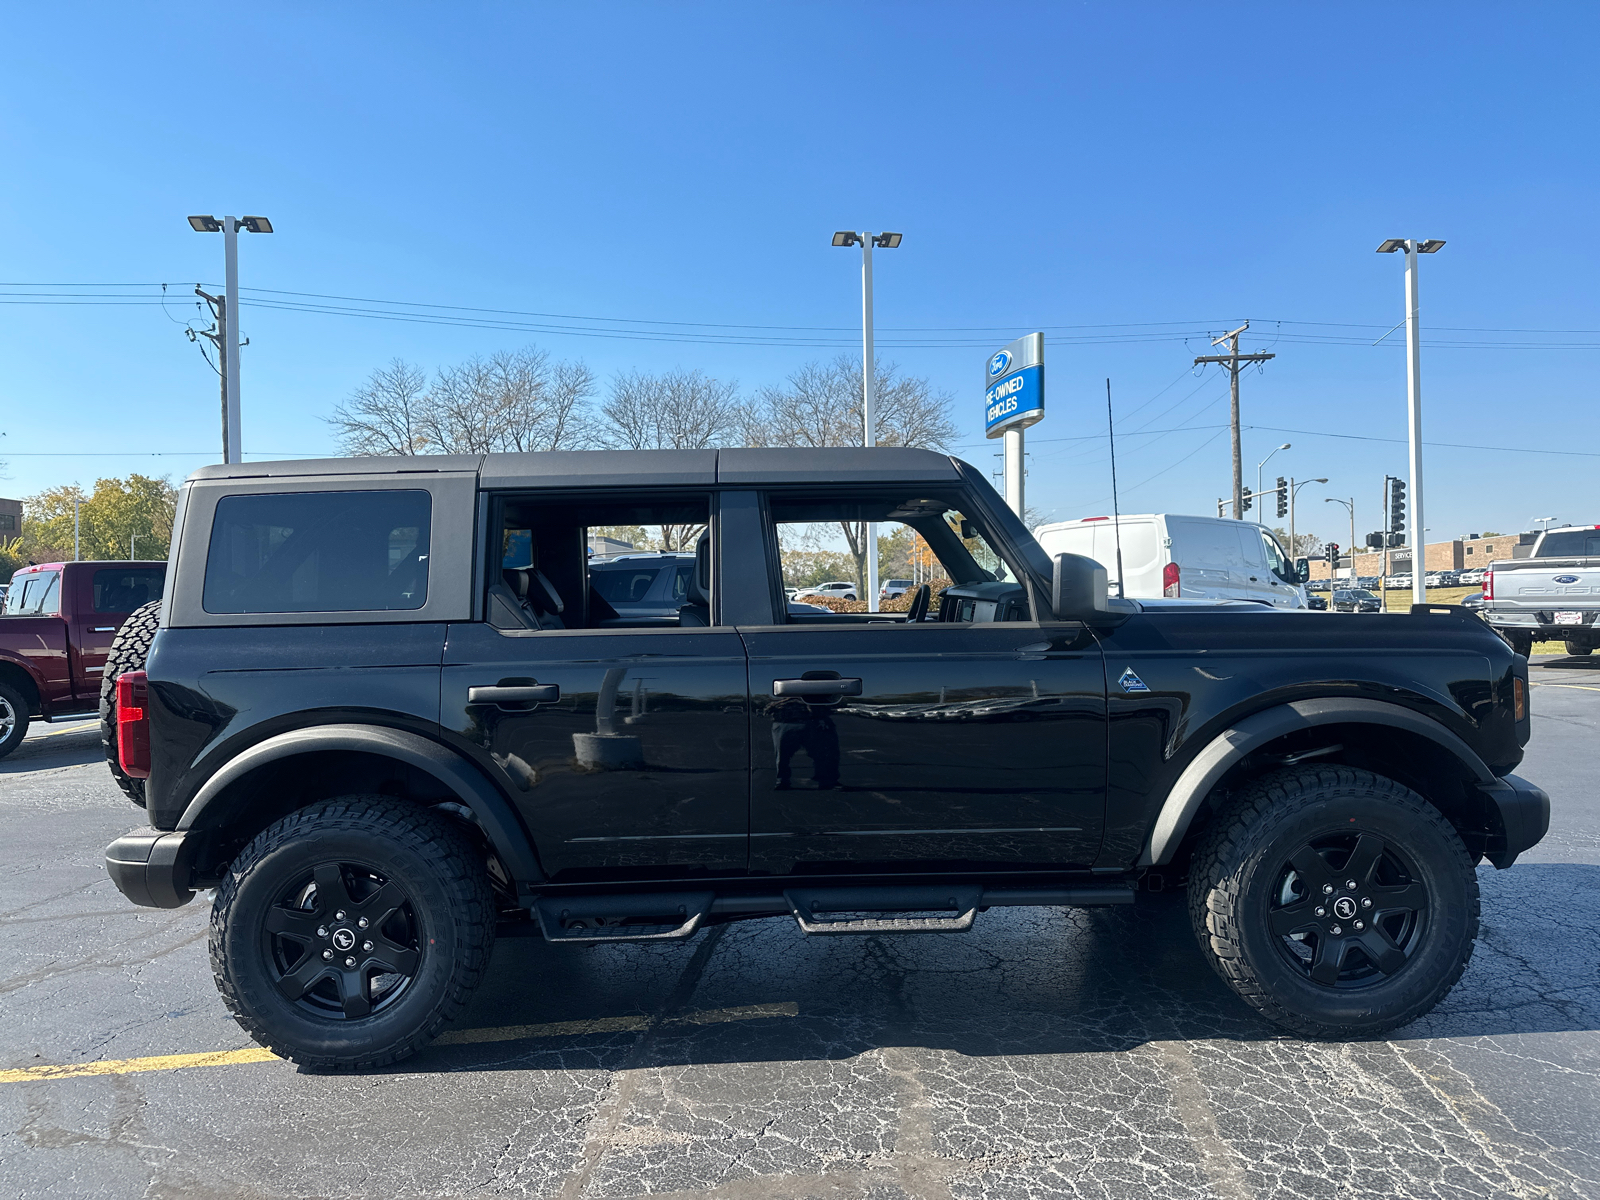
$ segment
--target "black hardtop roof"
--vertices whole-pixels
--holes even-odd
[[[620,487],[731,484],[901,482],[949,483],[960,479],[954,458],[934,451],[901,447],[743,448],[684,450],[595,450],[473,455],[374,456],[256,462],[202,467],[187,478],[192,481],[204,480],[444,473],[477,473],[480,487]]]

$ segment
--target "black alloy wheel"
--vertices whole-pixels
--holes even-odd
[[[429,1041],[460,1012],[480,980],[492,950],[497,911],[483,847],[466,827],[439,811],[389,796],[355,795],[324,801],[291,813],[258,834],[230,863],[212,907],[210,954],[218,988],[233,1017],[257,1042],[285,1058],[315,1068],[380,1066],[407,1057]]]
[[[418,937],[419,924],[409,899],[400,885],[364,863],[318,862],[304,877],[290,883],[267,912],[262,928],[263,950],[276,974],[275,983],[282,996],[306,1011],[330,1019],[359,1019],[397,1002],[418,973],[424,951]]]
[[[1403,970],[1426,931],[1429,901],[1426,885],[1418,882],[1401,852],[1376,832],[1334,834],[1302,845],[1282,865],[1266,919],[1288,964],[1317,985],[1359,989]]]
[[[1457,982],[1470,958],[1478,927],[1479,895],[1473,859],[1449,820],[1425,798],[1391,778],[1335,763],[1276,770],[1237,787],[1206,827],[1195,847],[1190,869],[1189,910],[1194,932],[1211,965],[1236,993],[1270,1020],[1303,1036],[1318,1038],[1374,1037],[1403,1025],[1428,1012]]]

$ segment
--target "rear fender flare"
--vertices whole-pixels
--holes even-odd
[[[499,858],[515,881],[540,882],[544,879],[532,841],[510,803],[478,769],[448,748],[408,731],[379,726],[336,724],[297,729],[273,736],[243,751],[211,776],[187,806],[175,827],[181,832],[204,827],[207,810],[234,783],[266,764],[305,754],[333,750],[364,752],[400,761],[432,776],[470,809]]]
[[[1327,698],[1289,702],[1246,717],[1216,735],[1194,758],[1176,780],[1157,817],[1139,861],[1140,866],[1165,865],[1172,860],[1200,806],[1228,770],[1257,748],[1286,734],[1322,725],[1363,724],[1397,728],[1425,737],[1445,749],[1471,772],[1482,786],[1495,784],[1496,776],[1464,740],[1435,721],[1399,704],[1356,698]]]

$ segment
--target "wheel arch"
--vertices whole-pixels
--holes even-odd
[[[273,821],[311,803],[350,791],[388,793],[424,802],[457,804],[465,808],[514,882],[541,882],[544,877],[532,839],[510,802],[479,769],[453,751],[414,732],[374,725],[334,724],[285,731],[244,750],[213,773],[178,818],[177,831],[204,833],[216,845],[201,875],[214,875],[236,849]]]
[[[1167,866],[1202,823],[1206,803],[1220,785],[1242,776],[1305,759],[1360,766],[1397,779],[1428,799],[1463,833],[1493,834],[1493,816],[1478,788],[1499,782],[1490,768],[1463,739],[1436,721],[1401,705],[1369,699],[1337,697],[1288,702],[1245,717],[1215,735],[1186,766],[1168,793],[1147,838],[1138,866]],[[1349,742],[1352,733],[1361,736],[1358,745]]]
[[[10,657],[0,657],[0,683],[5,683],[17,689],[29,707],[30,714],[40,713],[42,709],[42,698],[39,680],[28,668]]]

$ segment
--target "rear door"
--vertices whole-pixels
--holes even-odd
[[[442,721],[461,746],[502,782],[533,835],[544,868],[556,882],[669,879],[743,873],[747,867],[749,744],[744,647],[733,627],[720,625],[720,597],[691,586],[684,605],[669,617],[614,607],[592,588],[585,550],[592,535],[616,537],[666,550],[694,550],[705,536],[706,564],[711,560],[710,494],[611,493],[587,499],[507,492],[493,497],[489,509],[490,589],[518,588],[522,572],[531,572],[535,591],[549,589],[532,616],[490,603],[488,619],[450,625],[443,672]],[[681,563],[671,558],[638,568],[671,573],[665,580],[634,581],[642,595],[656,595],[658,581],[673,595]]]
[[[91,569],[87,564],[74,573],[77,579],[72,620],[72,642],[75,648],[74,686],[81,698],[98,698],[106,659],[117,631],[133,610],[152,600],[161,599],[166,565],[94,565]]]
[[[753,870],[781,875],[876,872],[1050,869],[1091,864],[1102,838],[1107,751],[1104,667],[1098,644],[1081,626],[1033,622],[1012,565],[993,552],[975,513],[961,511],[961,498],[832,489],[825,495],[774,494],[768,501],[769,550],[787,574],[797,574],[823,554],[845,554],[866,521],[876,522],[880,546],[902,546],[927,566],[937,590],[963,583],[976,599],[944,600],[925,622],[908,623],[903,614],[791,614],[782,625],[741,628],[750,656],[752,715],[751,861]]]

